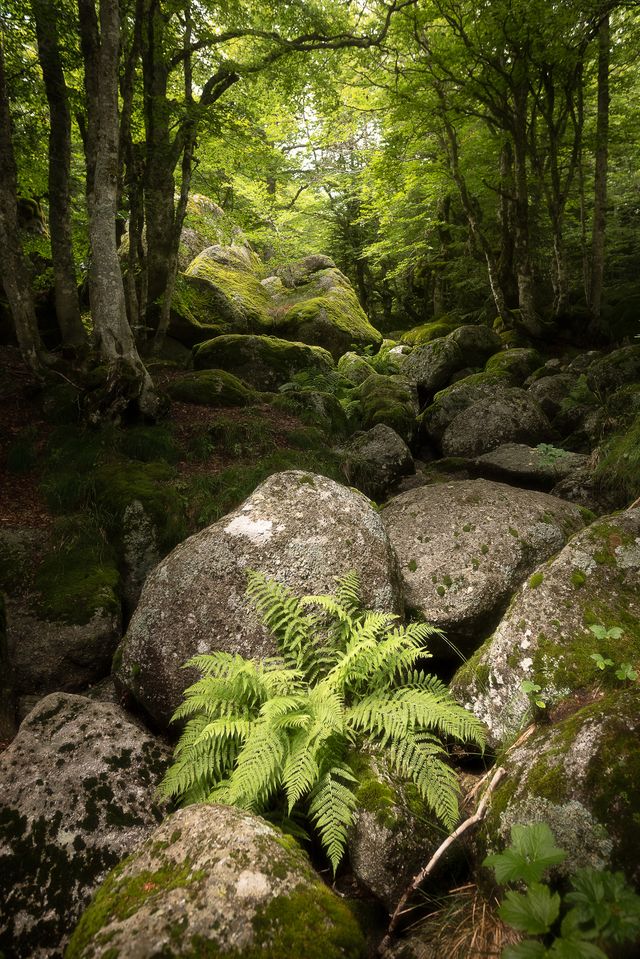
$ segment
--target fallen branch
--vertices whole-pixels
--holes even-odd
[[[491,780],[484,793],[475,813],[467,819],[452,833],[443,841],[424,868],[416,875],[402,896],[392,916],[385,936],[378,949],[378,955],[383,956],[387,949],[401,917],[404,913],[408,901],[422,883],[433,870],[446,851],[458,838],[483,819],[486,812],[490,796],[506,773],[504,767],[498,767],[493,773]]]

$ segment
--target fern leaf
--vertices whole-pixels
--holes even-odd
[[[322,844],[333,869],[334,875],[345,850],[348,830],[353,822],[353,815],[358,803],[351,786],[357,782],[350,769],[343,764],[331,768],[324,774],[311,794],[309,814],[319,833]]]

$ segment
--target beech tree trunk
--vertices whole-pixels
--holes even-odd
[[[607,210],[608,139],[609,121],[610,18],[606,15],[600,25],[598,35],[598,78],[595,175],[594,188],[594,206],[591,251],[591,266],[589,288],[589,306],[592,332],[598,332],[601,322],[601,310],[604,274],[605,245]]]
[[[514,254],[521,326],[531,335],[536,336],[542,334],[542,327],[536,309],[530,251],[528,178],[527,167],[527,116],[528,86],[526,81],[516,85],[513,90],[514,102],[513,131],[515,200],[514,207]]]
[[[0,40],[0,239],[2,278],[2,285],[8,301],[20,350],[27,365],[35,372],[39,373],[47,358],[38,329],[32,292],[30,271],[24,257],[19,237],[17,214],[17,172],[13,149],[11,121],[6,83],[3,46]]]
[[[82,324],[72,247],[70,174],[71,164],[71,117],[58,40],[55,5],[45,0],[33,0],[32,5],[35,21],[38,50],[50,115],[48,184],[49,190],[49,217],[54,278],[56,314],[64,346],[78,352],[87,346],[87,335]]]
[[[157,413],[158,401],[151,379],[140,358],[127,317],[123,279],[117,251],[116,220],[118,189],[119,126],[118,105],[118,65],[120,21],[118,0],[101,0],[98,25],[94,0],[79,0],[88,110],[87,126],[88,142],[92,151],[93,176],[88,185],[89,231],[91,248],[90,295],[96,342],[101,358],[108,368],[107,389],[101,412],[107,415],[116,415],[134,402],[143,414],[153,416]]]

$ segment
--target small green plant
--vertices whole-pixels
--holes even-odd
[[[341,860],[356,806],[357,781],[349,762],[349,754],[365,746],[382,751],[398,774],[411,780],[420,795],[449,829],[458,819],[457,780],[447,761],[441,736],[484,745],[484,725],[454,701],[445,683],[416,667],[426,654],[425,642],[440,631],[424,622],[400,626],[394,614],[361,610],[358,575],[351,573],[338,580],[336,595],[296,597],[282,585],[252,571],[247,591],[262,621],[275,638],[280,656],[255,661],[225,652],[194,656],[186,665],[198,669],[202,677],[185,692],[185,699],[173,719],[187,721],[172,764],[160,787],[161,794],[188,803],[203,801],[223,802],[265,814],[281,809],[286,818],[302,811],[315,826],[334,871]]]
[[[527,825],[514,825],[511,830],[511,844],[501,853],[488,856],[483,864],[494,869],[497,882],[502,885],[513,883],[525,886],[525,892],[509,888],[499,909],[501,920],[530,937],[515,945],[508,946],[502,953],[502,959],[607,959],[606,947],[635,941],[640,934],[640,898],[627,884],[622,874],[588,868],[578,870],[571,878],[571,891],[562,895],[543,880],[548,869],[565,861],[566,853],[556,846],[553,833],[545,822]]]
[[[637,671],[631,663],[625,662],[617,664],[611,658],[603,656],[600,652],[590,654],[590,657],[594,662],[597,669],[603,672],[612,669],[617,666],[614,670],[615,677],[621,682],[632,681],[636,681],[638,677]],[[615,626],[607,628],[601,624],[591,624],[589,629],[597,639],[603,641],[618,640],[622,637],[624,632],[621,627]]]
[[[599,653],[594,653],[589,656],[595,663],[598,670],[605,671],[609,667],[614,666],[614,662],[609,658],[605,658]]]
[[[536,446],[539,455],[539,459],[542,464],[552,466],[556,464],[559,460],[568,455],[566,450],[556,447],[551,444],[541,443]]]
[[[526,680],[521,681],[521,688],[529,699],[530,703],[539,709],[543,710],[546,709],[546,703],[539,695],[542,691],[542,687],[538,684],[532,681]]]
[[[608,629],[601,624],[593,624],[588,627],[590,631],[598,640],[608,640],[610,639],[617,640],[621,638],[623,634],[623,630],[621,627],[615,626],[608,628]]]

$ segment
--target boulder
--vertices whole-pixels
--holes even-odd
[[[549,726],[540,726],[526,742],[506,755],[503,762],[507,775],[493,796],[480,838],[481,843],[491,851],[501,851],[508,842],[511,825],[545,821],[553,831],[557,844],[567,852],[567,859],[555,869],[561,875],[569,876],[580,868],[622,870],[629,882],[640,888],[640,836],[637,826],[640,815],[640,794],[637,788],[640,764],[637,746],[640,733],[640,696],[636,687],[597,693],[577,699],[568,715]]]
[[[484,372],[467,376],[459,380],[435,394],[433,401],[420,416],[420,434],[438,447],[449,424],[461,413],[477,402],[495,397],[498,393],[508,388],[509,382],[507,374],[502,371]]]
[[[331,269],[336,269],[336,264],[331,258],[323,254],[311,254],[294,263],[282,265],[275,273],[286,288],[292,289],[307,284],[314,273]]]
[[[379,424],[367,431],[355,434],[342,448],[343,469],[348,482],[376,501],[384,500],[389,491],[402,477],[415,472],[414,462],[410,450],[402,438],[390,427],[383,424]]]
[[[304,420],[324,430],[332,436],[340,436],[349,432],[349,424],[346,412],[337,397],[332,393],[310,387],[299,387],[295,384],[287,384],[288,388],[275,395],[268,396],[268,401],[272,407],[284,410],[289,413],[293,412]]]
[[[272,391],[292,379],[295,374],[307,371],[326,373],[332,369],[334,364],[330,353],[321,348],[277,338],[273,336],[230,334],[216,337],[197,346],[194,353],[194,364],[197,369],[221,369],[242,379],[254,389]]]
[[[274,330],[281,337],[318,346],[327,349],[337,361],[344,353],[354,348],[378,348],[384,338],[369,322],[348,279],[338,269],[329,268],[312,271],[292,287],[274,295],[272,311]]]
[[[109,959],[117,955],[148,959],[155,957],[225,956],[238,959],[365,959],[365,940],[350,910],[314,873],[308,859],[296,842],[260,818],[230,806],[207,804],[190,806],[169,817],[134,854],[111,873],[75,929],[66,955],[67,959]]]
[[[521,386],[530,375],[543,364],[543,359],[536,349],[522,347],[503,350],[490,357],[485,365],[485,371],[493,373],[505,373],[513,385]]]
[[[355,568],[360,575],[365,606],[388,610],[400,608],[396,563],[381,518],[364,496],[324,477],[296,470],[269,476],[237,510],[183,542],[159,564],[147,580],[139,605],[113,663],[119,680],[159,724],[166,725],[195,674],[181,668],[192,655],[218,649],[256,658],[275,654],[274,641],[260,623],[245,594],[248,570],[257,570],[286,584],[297,593],[333,592],[336,578]]]
[[[547,418],[539,406],[526,391],[517,387],[498,391],[493,398],[479,400],[460,413],[450,422],[442,436],[442,451],[444,456],[478,456],[508,442],[526,443],[532,445],[550,439],[551,427]]]
[[[419,795],[413,784],[403,781],[392,771],[380,755],[360,753],[350,764],[358,780],[356,792],[358,802],[353,824],[348,834],[348,848],[350,865],[356,879],[379,899],[391,913],[415,875],[420,871],[442,839],[442,827]]]
[[[570,535],[582,526],[581,514],[577,507],[540,492],[518,489],[503,484],[478,479],[443,483],[411,490],[392,499],[382,511],[382,520],[399,559],[406,604],[427,621],[444,629],[448,637],[467,651],[474,649],[493,624],[517,586],[544,560],[560,550]]]
[[[453,678],[453,690],[456,698],[486,722],[492,743],[503,743],[514,738],[531,715],[531,704],[522,686],[523,680],[540,686],[539,695],[549,709],[581,690],[596,685],[602,677],[591,655],[599,653],[616,664],[637,662],[640,654],[640,508],[599,519],[573,537],[556,557],[538,568],[520,588],[495,632]],[[590,626],[603,627],[605,638],[597,638]]]
[[[407,359],[403,369],[404,375],[415,383],[422,392],[434,393],[448,384],[453,374],[466,367],[481,367],[491,355],[500,349],[501,343],[499,336],[484,326],[462,326],[446,336],[416,347]]]
[[[586,465],[589,459],[586,455],[570,452],[551,446],[542,445],[533,448],[523,444],[509,443],[501,446],[477,458],[474,463],[474,470],[481,476],[531,488],[550,490],[563,480],[576,476]]]
[[[108,547],[91,540],[92,530],[85,530],[81,521],[66,517],[58,523],[51,533],[37,528],[5,527],[0,534],[0,588],[6,592],[6,650],[12,673],[15,695],[19,697],[32,694],[42,696],[54,690],[78,690],[107,674],[121,631],[120,577],[114,557]]]
[[[338,362],[338,371],[355,385],[359,385],[371,375],[376,372],[365,357],[359,355],[353,352],[347,352],[341,356]]]
[[[53,693],[42,700],[23,722],[15,739],[0,757],[0,790],[3,798],[0,814],[0,951],[16,959],[59,957],[73,925],[108,871],[155,829],[164,812],[154,801],[154,793],[170,757],[168,748],[131,722],[120,707],[65,693]]]
[[[402,333],[401,338],[402,342],[412,346],[418,346],[446,336],[457,328],[461,324],[458,318],[443,316],[438,319],[427,322]]]
[[[559,373],[551,376],[545,376],[532,383],[528,390],[529,394],[535,399],[549,419],[553,420],[570,398],[572,392],[578,384],[578,375],[566,373]]]
[[[417,392],[415,386],[400,374],[387,376],[375,373],[368,377],[354,392],[354,397],[359,401],[360,407],[357,417],[362,429],[367,430],[381,423],[393,428],[407,443],[411,442],[417,431],[417,418],[419,407]]]
[[[171,384],[168,391],[172,399],[188,403],[213,407],[224,407],[245,406],[257,399],[255,392],[248,388],[241,380],[229,373],[222,370],[207,369],[192,372],[174,380]]]
[[[619,389],[622,385],[637,383],[640,378],[640,345],[631,345],[615,350],[608,354],[597,359],[590,364],[586,372],[588,387],[602,399]]]

